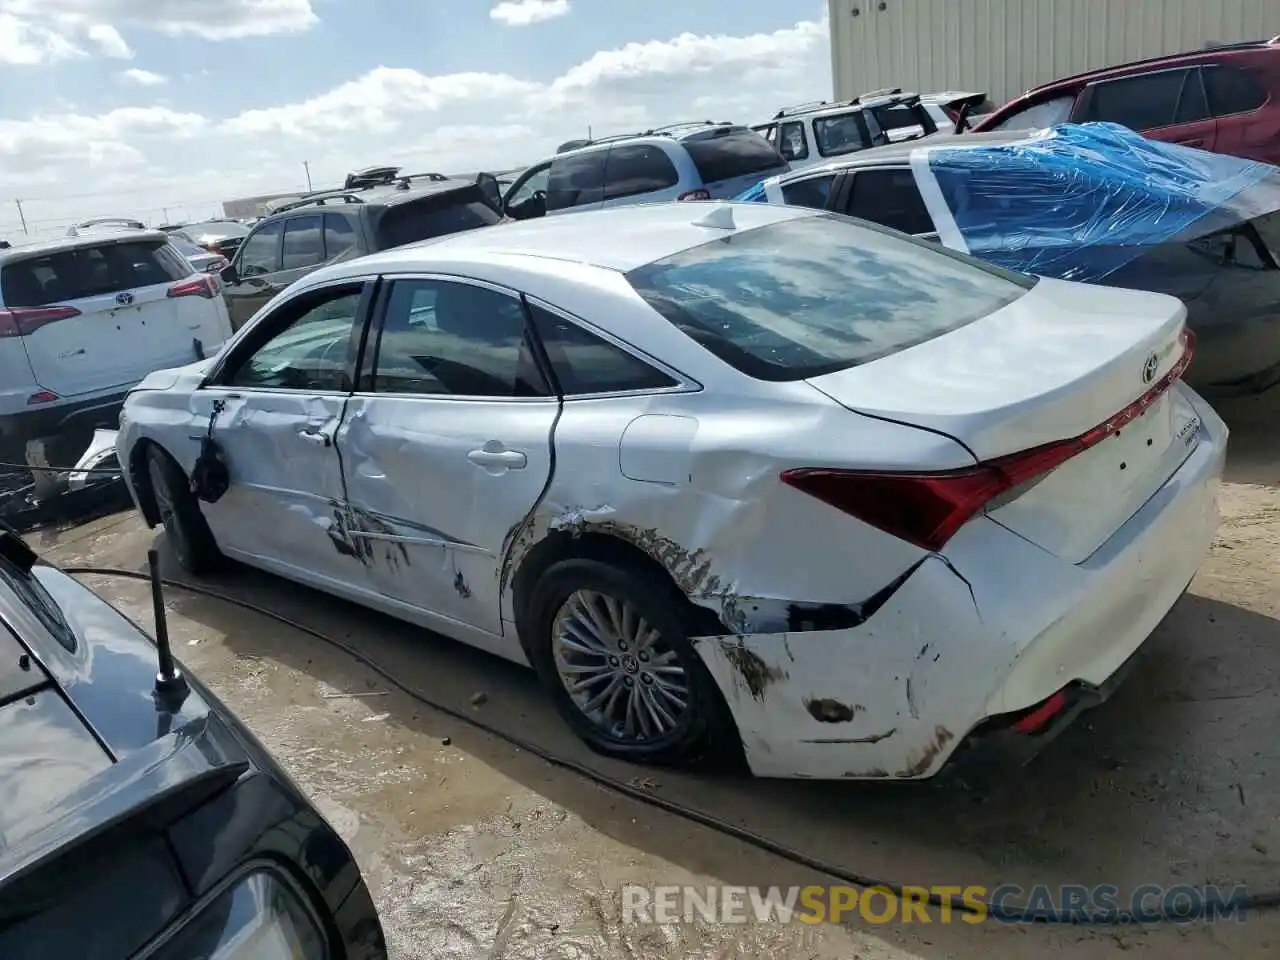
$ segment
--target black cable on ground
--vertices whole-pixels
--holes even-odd
[[[78,469],[74,466],[47,466],[43,467],[22,463],[0,461],[0,469],[8,469],[47,473],[58,473],[98,475],[105,475],[120,476],[123,472],[118,466],[114,468],[96,468]]]
[[[164,585],[235,605],[258,614],[340,650],[375,673],[403,693],[427,707],[529,753],[551,765],[570,772],[628,798],[698,824],[791,862],[827,875],[851,886],[889,891],[901,899],[909,888],[914,892],[920,888],[861,874],[815,857],[703,811],[664,798],[596,770],[587,765],[553,753],[529,741],[503,731],[463,711],[442,704],[407,683],[354,646],[262,606],[213,589],[164,578]],[[982,915],[1009,923],[1053,922],[1037,911],[988,901],[979,909],[959,896],[942,896],[930,893],[928,904],[951,909],[956,914]],[[1073,916],[1057,922],[1093,925],[1144,925],[1164,921],[1189,922],[1205,918],[1209,905],[1202,896],[1192,913],[1169,912],[1163,902],[1157,921],[1120,910],[1106,916],[1088,917]],[[1280,907],[1280,889],[1232,897],[1212,907],[1225,913],[1256,911]],[[67,574],[116,577],[149,582],[149,573],[108,567],[72,566],[59,568]]]

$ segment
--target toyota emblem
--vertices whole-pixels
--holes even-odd
[[[116,303],[123,306],[127,306],[133,303],[134,297],[130,292],[121,292],[116,295],[115,299]]]
[[[1153,353],[1147,359],[1144,365],[1142,375],[1144,384],[1151,384],[1154,380],[1158,371],[1159,363],[1159,357]]]

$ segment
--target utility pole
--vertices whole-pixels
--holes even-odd
[[[17,208],[22,226],[24,235],[29,235],[29,232],[22,207],[21,200],[15,199],[15,204]]]
[[[306,173],[307,186],[308,192],[313,192],[312,183],[309,168],[309,161],[303,161],[304,169]]]

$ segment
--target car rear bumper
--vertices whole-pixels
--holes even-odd
[[[984,517],[970,523],[947,546],[945,556],[929,555],[873,617],[853,629],[698,639],[694,644],[724,695],[741,735],[748,766],[759,776],[874,779],[921,779],[937,774],[960,745],[990,727],[989,721],[1033,708],[1063,689],[1074,691],[1072,703],[1054,721],[1053,727],[1099,700],[1184,591],[1205,556],[1217,528],[1216,491],[1225,460],[1227,428],[1208,405],[1186,391],[1201,418],[1198,446],[1163,486],[1085,562],[1073,566]]]
[[[98,428],[116,428],[119,413],[128,389],[116,389],[109,393],[76,400],[60,401],[45,405],[34,405],[26,410],[0,416],[0,443],[10,446],[25,444],[29,440],[52,437],[71,431],[91,432]]]

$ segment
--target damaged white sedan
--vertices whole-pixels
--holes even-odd
[[[1192,356],[1181,303],[1166,296],[1024,277],[865,223],[811,210],[751,204],[666,204],[522,222],[389,251],[315,272],[272,301],[214,360],[149,376],[126,401],[117,450],[139,508],[195,573],[226,556],[353,600],[535,668],[563,716],[594,750],[659,764],[740,753],[758,776],[916,779],[934,776],[962,747],[1002,741],[1034,747],[1103,695],[1190,582],[1213,537],[1227,428],[1179,378]]]

